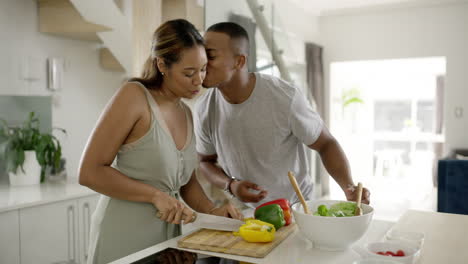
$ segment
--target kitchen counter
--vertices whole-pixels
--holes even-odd
[[[204,251],[184,249],[183,250],[202,254],[252,263],[260,263],[277,264],[292,263],[299,264],[311,263],[350,264],[354,260],[360,259],[360,257],[354,250],[350,249],[346,251],[333,252],[317,250],[312,247],[312,243],[305,239],[300,233],[298,229],[264,258],[255,258]],[[188,234],[180,236],[130,255],[114,262],[111,264],[128,264],[165,249],[169,247],[173,248],[177,248],[177,241],[182,237]],[[380,220],[374,220],[366,234],[356,245],[362,245],[366,243],[381,240],[386,232],[394,225],[394,223]]]
[[[92,195],[97,193],[92,190],[77,183],[61,181],[59,182],[51,182],[35,185],[13,187],[9,185],[0,185],[0,213],[12,210],[28,207],[44,204],[61,201]]]
[[[365,236],[357,242],[355,246],[361,246],[367,243],[381,241],[388,230],[393,227],[407,231],[421,232],[425,234],[425,238],[418,263],[431,264],[447,263],[450,264],[458,264],[467,263],[468,255],[466,248],[468,244],[468,215],[462,215],[408,210],[396,223],[377,220],[373,220]],[[350,249],[346,251],[338,252],[321,251],[313,248],[311,243],[301,236],[299,229],[298,229],[264,258],[254,258],[203,251],[183,249],[184,250],[211,256],[215,256],[223,258],[254,263],[282,264],[287,263],[303,264],[308,263],[339,264],[349,264],[361,257],[354,250]],[[112,263],[113,264],[128,264],[146,257],[170,247],[177,248],[177,241],[185,234],[128,256]]]
[[[410,230],[416,232],[421,232],[425,234],[424,244],[421,251],[421,257],[419,263],[426,264],[438,264],[442,263],[453,264],[464,264],[468,263],[468,252],[467,248],[468,242],[468,215],[429,212],[423,211],[409,210],[400,218],[395,227],[404,230]]]

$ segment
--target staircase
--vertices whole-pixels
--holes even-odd
[[[125,16],[114,0],[38,0],[39,8],[40,32],[57,35],[74,39],[101,42],[103,46],[100,51],[100,58],[102,67],[108,70],[132,73],[132,30],[129,18]]]

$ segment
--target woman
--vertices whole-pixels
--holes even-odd
[[[229,204],[218,208],[207,198],[195,176],[194,170],[197,164],[191,111],[180,99],[195,97],[205,76],[207,60],[202,38],[194,26],[187,21],[179,19],[166,22],[154,32],[151,54],[144,67],[142,78],[133,79],[127,83],[116,93],[108,104],[91,136],[83,154],[79,174],[79,183],[103,194],[93,215],[88,258],[88,263],[107,263],[171,238],[180,235],[180,223],[187,223],[192,220],[193,212],[192,207],[195,211],[236,218],[242,217],[239,211]],[[180,196],[190,208],[179,200]],[[159,211],[160,219],[155,216]],[[111,166],[115,158],[115,164]]]

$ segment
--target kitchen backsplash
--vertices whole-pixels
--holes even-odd
[[[52,98],[49,96],[0,96],[0,118],[5,120],[12,125],[21,125],[28,116],[30,112],[34,111],[40,120],[40,128],[41,132],[51,132],[52,128]],[[4,160],[3,156],[0,153],[0,183],[8,183],[8,177],[6,176]]]

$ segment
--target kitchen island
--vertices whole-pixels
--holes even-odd
[[[330,252],[318,250],[313,248],[311,243],[300,234],[300,230],[296,229],[289,237],[274,249],[265,258],[256,258],[210,252],[206,251],[183,249],[183,250],[221,258],[230,259],[252,263],[267,263],[271,264],[298,263],[311,263],[311,261],[318,263],[323,263],[350,264],[354,260],[361,258],[354,250],[350,249],[346,251],[338,252]],[[177,241],[188,234],[185,234],[128,256],[111,263],[114,264],[129,264],[168,248],[174,248],[179,249],[177,246]],[[366,234],[356,245],[362,245],[369,242],[380,240],[384,235],[394,224],[393,222],[374,220]]]
[[[425,241],[421,251],[421,256],[418,263],[431,264],[441,263],[454,264],[460,264],[467,263],[468,256],[468,252],[465,247],[468,245],[468,216],[464,215],[460,215],[409,210],[396,223],[378,220],[373,220],[367,232],[362,239],[357,242],[354,246],[362,246],[367,243],[381,241],[388,230],[394,226],[402,230],[421,232],[425,234]],[[353,261],[361,258],[352,248],[345,251],[331,252],[318,250],[312,247],[312,243],[307,240],[303,237],[298,229],[264,258],[255,258],[224,254],[205,251],[182,249],[184,250],[210,256],[214,256],[222,258],[254,263],[282,264],[287,263],[301,264],[310,263],[351,264]],[[178,249],[177,242],[180,238],[188,234],[183,235],[135,253],[112,263],[113,264],[126,264],[133,263],[146,257],[161,251],[167,248],[174,248]]]

